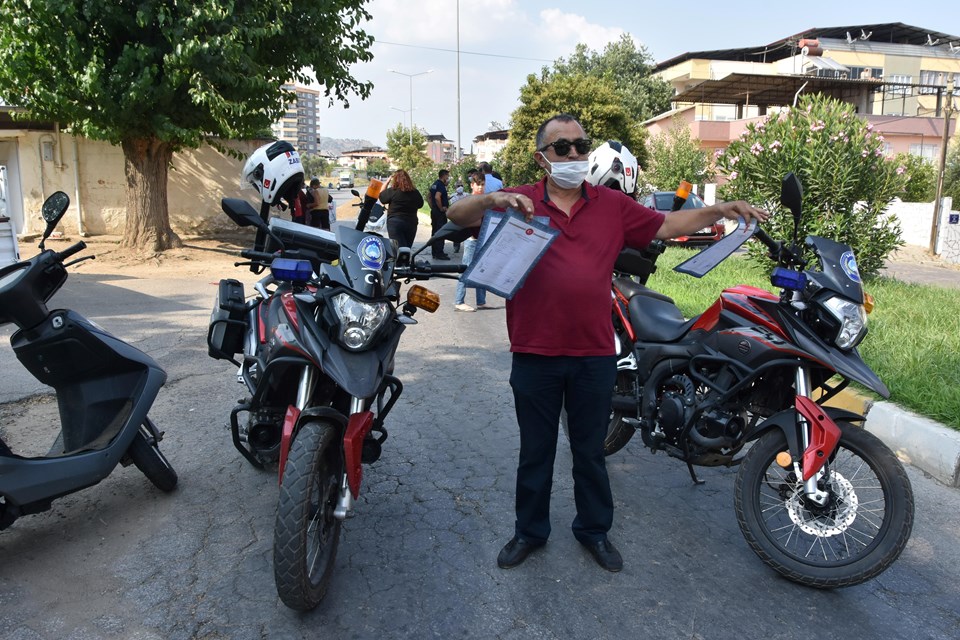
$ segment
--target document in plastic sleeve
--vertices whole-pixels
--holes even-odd
[[[482,287],[507,299],[511,299],[523,284],[524,280],[560,232],[536,220],[527,223],[523,217],[514,211],[508,210],[494,227],[485,219],[484,225],[493,228],[485,242],[481,227],[481,244],[470,265],[462,277],[468,286]]]

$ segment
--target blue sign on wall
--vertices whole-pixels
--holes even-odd
[[[949,214],[949,224],[956,224],[960,223],[960,213],[953,213]]]

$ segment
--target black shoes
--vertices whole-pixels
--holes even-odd
[[[599,566],[611,572],[618,572],[622,570],[623,566],[623,562],[621,554],[606,538],[602,540],[593,542],[580,542],[591,554]]]
[[[446,254],[443,254],[438,256],[436,255],[432,256],[432,259],[437,260],[445,260],[443,261],[451,260],[450,256]]]
[[[505,545],[499,554],[497,560],[498,566],[503,569],[507,569],[515,567],[523,563],[530,554],[537,549],[543,546],[543,544],[534,544],[515,536]]]

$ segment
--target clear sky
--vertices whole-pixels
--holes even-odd
[[[413,125],[457,142],[458,133],[457,50],[457,17],[459,8],[460,143],[468,154],[474,137],[487,131],[492,120],[508,127],[512,111],[519,105],[519,90],[529,73],[536,73],[557,58],[569,56],[579,41],[598,51],[627,32],[660,63],[685,52],[760,46],[794,35],[806,29],[898,22],[956,36],[960,47],[960,7],[955,0],[852,0],[820,3],[753,0],[730,3],[696,0],[681,2],[576,2],[565,0],[371,0],[366,6],[373,18],[363,28],[376,39],[373,62],[355,65],[350,71],[356,78],[375,84],[369,99],[352,98],[348,110],[338,105],[320,110],[320,135],[336,138],[363,138],[384,146],[386,131],[401,122],[410,123],[411,79],[403,75],[432,71],[412,78]]]

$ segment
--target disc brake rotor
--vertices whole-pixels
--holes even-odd
[[[799,483],[791,496],[785,500],[786,509],[792,522],[807,534],[820,537],[830,537],[841,534],[853,523],[857,516],[859,502],[852,483],[834,470],[830,475],[830,495],[828,503],[825,507],[814,510],[805,505],[803,485]]]

